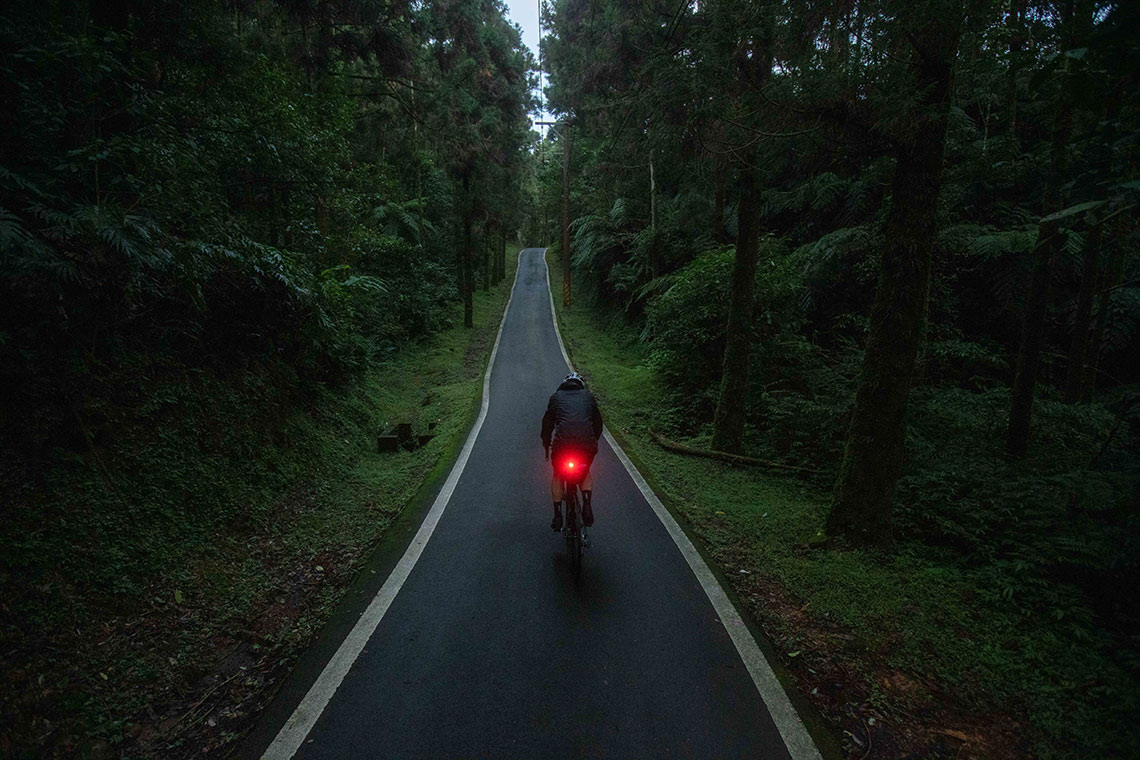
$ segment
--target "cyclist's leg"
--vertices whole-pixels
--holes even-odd
[[[588,469],[586,476],[581,482],[580,487],[582,494],[582,514],[583,522],[587,527],[592,526],[594,522],[594,518],[592,510],[592,497],[593,485],[592,470]]]
[[[554,512],[551,523],[552,529],[556,531],[561,530],[563,521],[561,510],[561,505],[564,495],[564,484],[562,479],[558,475],[556,469],[553,469],[551,485],[551,494]],[[552,469],[557,459],[557,451],[551,451],[551,457]]]

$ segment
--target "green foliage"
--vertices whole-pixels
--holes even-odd
[[[169,668],[162,647],[177,648],[201,669],[213,665],[210,636],[244,629],[317,549],[350,546],[350,566],[425,475],[424,457],[405,467],[367,471],[369,500],[350,500],[344,474],[360,475],[359,454],[394,410],[378,373],[449,327],[454,317],[455,253],[472,200],[507,234],[517,224],[511,188],[525,172],[531,60],[500,4],[455,3],[463,14],[478,11],[465,28],[433,25],[440,8],[402,1],[350,3],[94,3],[71,7],[15,0],[0,9],[0,379],[5,406],[0,422],[0,492],[4,643],[13,667],[53,679],[22,708],[5,698],[0,743],[8,750],[58,756],[87,753],[79,743],[94,735],[120,742],[124,721],[153,701],[158,708],[199,681],[190,665]],[[462,374],[482,348],[453,330],[449,345],[410,383],[401,374],[403,419],[439,414],[445,437],[457,431],[466,412],[471,378],[446,379],[449,366]],[[167,641],[164,630],[141,634],[147,648],[128,664],[118,627],[127,616],[177,617],[173,602],[196,610]],[[469,42],[473,34],[488,54],[456,79],[434,53]],[[453,172],[456,150],[447,137],[468,136],[464,156],[479,167],[468,187]],[[112,649],[121,659],[110,679],[81,671],[84,659],[109,660]],[[315,516],[301,493],[308,482],[326,497]],[[290,550],[252,550],[243,539],[272,543],[276,530]],[[50,711],[52,732],[34,722]],[[368,514],[373,495],[386,512]]]
[[[0,40],[11,97],[0,127],[7,150],[0,176],[0,287],[6,339],[0,349],[4,385],[19,389],[14,409],[31,416],[67,395],[72,406],[94,403],[105,390],[90,386],[85,376],[93,366],[116,363],[124,351],[157,354],[173,363],[220,369],[240,363],[286,360],[307,383],[339,382],[407,341],[445,326],[457,217],[454,189],[437,168],[449,156],[443,145],[424,145],[415,125],[433,102],[408,115],[394,83],[437,77],[424,29],[417,38],[377,4],[310,19],[293,7],[269,4],[252,15],[206,3],[160,17],[141,5],[137,13],[60,16],[20,3],[7,10]],[[503,129],[525,129],[527,59],[515,34],[497,42],[524,88],[497,93]],[[76,433],[66,411],[54,415],[62,429],[36,431],[32,447],[53,446]],[[316,25],[317,37],[296,50],[301,23]],[[501,130],[476,147],[484,154],[500,150]],[[26,433],[37,425],[17,416],[8,432]],[[518,160],[504,164],[505,178],[522,170]],[[480,24],[504,24],[498,10]],[[381,37],[358,37],[370,24]]]
[[[708,417],[716,403],[716,390],[725,343],[727,305],[724,295],[729,288],[735,252],[732,246],[707,251],[672,274],[659,279],[661,291],[648,299],[643,336],[653,349],[653,362],[683,405],[688,405],[697,418]],[[762,239],[754,294],[755,302],[752,331],[757,343],[750,359],[758,371],[752,373],[753,379],[763,378],[757,389],[761,394],[766,386],[795,388],[805,391],[817,381],[805,375],[805,355],[815,350],[797,334],[803,323],[805,287],[797,256],[788,252],[783,242],[770,236]]]
[[[715,388],[724,351],[727,310],[723,295],[727,292],[731,277],[733,250],[729,248],[704,253],[674,274],[669,288],[650,301],[646,316],[645,335],[654,347],[654,364],[679,396],[687,396],[690,404],[706,413],[716,405]]]
[[[1045,402],[1036,411],[1049,435],[1030,462],[1009,465],[1000,458],[1007,389],[976,392],[948,386],[923,388],[915,395],[908,444],[911,459],[896,500],[901,537],[893,554],[806,548],[825,524],[830,479],[803,481],[664,451],[646,430],[679,429],[674,399],[646,344],[621,316],[602,307],[559,311],[560,327],[576,365],[589,373],[612,430],[621,431],[621,443],[669,506],[680,514],[778,651],[803,653],[784,667],[813,685],[828,671],[854,693],[847,707],[861,710],[871,701],[875,718],[913,726],[931,704],[938,704],[936,729],[943,728],[949,697],[967,714],[1024,718],[1026,750],[1039,757],[1130,756],[1138,749],[1132,726],[1140,709],[1135,686],[1139,664],[1132,635],[1138,612],[1131,590],[1137,580],[1136,459],[1121,467],[1119,457],[1135,451],[1135,442],[1112,444],[1113,467],[1086,466],[1114,420],[1097,407]],[[842,411],[850,392],[813,397],[770,390],[748,440],[753,453],[799,465],[836,466],[835,447],[843,441]],[[915,680],[905,691],[884,691],[881,677],[902,673]],[[844,361],[832,380],[852,389],[857,361]],[[784,617],[772,593],[799,613]]]

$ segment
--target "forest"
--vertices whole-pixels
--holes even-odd
[[[329,447],[391,414],[368,397],[396,391],[377,385],[400,348],[472,321],[481,293],[506,276],[508,236],[518,222],[520,176],[528,167],[534,59],[495,0],[440,2],[144,2],[39,3],[16,0],[0,10],[2,112],[0,119],[0,373],[2,393],[0,504],[0,658],[6,684],[0,714],[0,755],[7,757],[169,756],[231,741],[238,716],[213,727],[185,712],[207,691],[199,685],[218,642],[255,662],[282,657],[281,633],[258,630],[258,619],[281,590],[299,595],[296,562],[310,563],[312,535],[290,533],[290,494],[333,460]]]
[[[630,405],[630,447],[670,443],[801,468],[823,503],[818,534],[799,538],[836,553],[865,548],[910,561],[903,584],[922,571],[953,576],[973,599],[956,635],[972,629],[994,666],[970,674],[946,661],[952,648],[928,643],[923,668],[968,711],[1009,713],[1030,724],[1021,750],[1040,757],[1134,757],[1138,688],[1136,588],[1139,584],[1140,262],[1137,237],[1140,19],[1135,4],[1107,2],[739,2],[630,4],[561,0],[548,5],[543,52],[550,106],[560,125],[547,136],[535,227],[557,228],[562,212],[561,153],[569,150],[569,243],[553,240],[576,280],[573,309],[597,312],[598,333],[612,333],[658,382],[653,392],[623,386],[607,400]],[[615,360],[602,354],[584,368],[606,375]],[[863,757],[867,738],[855,730],[847,751]],[[677,487],[697,501],[700,485],[676,475]],[[1058,680],[1087,699],[1057,694]],[[1049,670],[1045,683],[1033,683],[1032,668]],[[783,578],[795,597],[801,574]],[[1008,631],[981,631],[998,618]]]
[[[1140,294],[1140,5],[1116,0],[876,0],[547,0],[537,60],[500,0],[221,0],[172,4],[122,0],[77,4],[15,0],[0,10],[0,393],[0,755],[15,757],[181,757],[231,754],[392,526],[449,463],[470,425],[521,245],[547,249],[558,323],[614,434],[725,578],[726,587],[771,645],[800,707],[820,714],[825,757],[1126,758],[1140,750]],[[375,463],[375,432],[409,418],[436,436],[423,450]]]

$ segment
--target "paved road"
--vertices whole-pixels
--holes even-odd
[[[790,757],[744,664],[691,568],[611,448],[603,442],[595,464],[595,524],[579,584],[573,581],[562,538],[549,529],[549,467],[543,460],[538,428],[549,395],[567,371],[552,322],[542,249],[523,251],[519,272],[491,377],[489,411],[456,489],[418,562],[295,757],[302,758],[784,758]]]

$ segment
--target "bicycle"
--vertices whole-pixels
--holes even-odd
[[[564,482],[564,502],[566,510],[565,524],[562,531],[565,538],[575,581],[579,579],[581,570],[582,556],[585,549],[589,548],[589,540],[585,525],[579,522],[579,482],[567,478]]]

